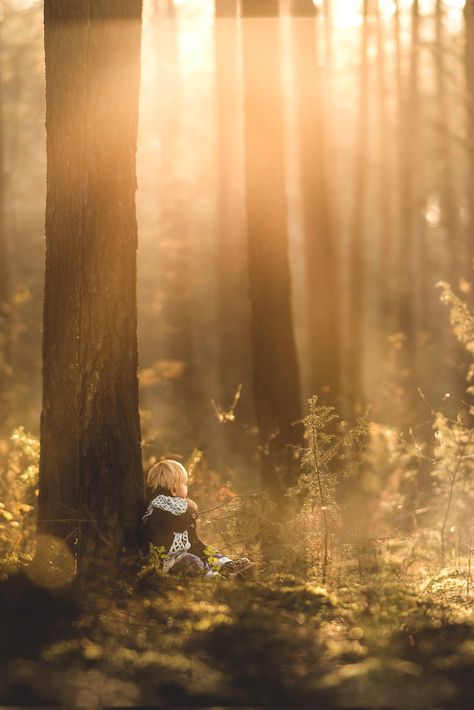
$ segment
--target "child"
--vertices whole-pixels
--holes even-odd
[[[163,572],[184,572],[193,576],[202,575],[206,577],[220,576],[218,572],[234,574],[242,574],[253,566],[246,557],[234,561],[222,554],[212,552],[212,570],[206,552],[206,547],[197,536],[196,523],[198,515],[196,503],[187,497],[188,489],[187,483],[188,475],[184,466],[175,460],[163,460],[152,466],[147,475],[147,498],[150,502],[142,519],[144,535],[147,541],[157,547],[163,549],[162,564]]]

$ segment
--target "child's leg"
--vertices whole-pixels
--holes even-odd
[[[251,575],[255,570],[255,563],[251,562],[248,558],[244,557],[233,560],[225,555],[212,548],[209,548],[212,550],[210,554],[206,554],[199,559],[203,560],[205,563],[207,562],[211,569],[226,577],[229,574],[235,574],[247,576]]]
[[[217,569],[224,565],[233,561],[228,557],[219,552],[215,552],[213,555],[214,565]]]
[[[224,576],[230,575],[233,576],[237,575],[238,576],[249,577],[253,576],[255,569],[255,563],[251,562],[248,558],[244,557],[229,562],[225,562],[220,569],[221,574]]]
[[[188,574],[191,576],[198,576],[203,574],[209,568],[207,564],[197,556],[187,552],[182,554],[172,567],[171,566],[170,572],[183,573]]]
[[[202,550],[194,550],[202,561],[206,564],[212,569],[217,570],[226,563],[231,562],[230,558],[219,552],[211,546],[206,547],[201,542]]]

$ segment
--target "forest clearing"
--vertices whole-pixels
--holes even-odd
[[[474,0],[0,0],[0,704],[9,707],[228,707],[469,708],[474,704],[473,533],[474,511],[474,150],[470,134],[474,116]]]

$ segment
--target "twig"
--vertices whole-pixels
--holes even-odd
[[[13,545],[10,552],[7,557],[7,561],[11,558],[14,552],[23,533],[23,525],[22,523],[19,532]]]
[[[441,530],[441,560],[443,567],[445,560],[445,531],[450,510],[454,489],[454,488],[464,454],[464,452],[471,440],[474,430],[471,430],[468,437],[462,444],[461,452],[457,459],[456,466],[452,474],[451,481],[446,509]],[[453,437],[455,442],[457,443],[455,437]]]
[[[434,582],[444,567],[442,565],[437,571],[431,578],[425,587],[424,586],[423,592],[428,592]]]
[[[200,515],[207,514],[213,511],[223,507],[232,501],[236,499],[246,498],[253,497],[259,497],[263,496],[266,492],[251,493],[243,495],[236,494],[229,498],[223,501],[219,504],[210,508],[200,511]]]
[[[55,519],[42,519],[38,520],[38,523],[62,522],[75,523],[83,522],[96,523],[100,522],[103,523],[108,523],[113,526],[115,523],[109,519],[95,519],[89,518],[85,519],[75,518],[57,518]]]
[[[321,510],[323,511],[324,531],[324,550],[323,567],[322,582],[325,583],[328,563],[328,546],[329,530],[327,516],[327,508],[321,480],[320,462],[317,453],[318,449],[317,440],[317,432],[313,422],[311,420],[311,437],[310,441],[317,481],[321,504]]]

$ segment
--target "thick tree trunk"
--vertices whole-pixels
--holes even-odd
[[[282,99],[279,36],[278,2],[244,0],[242,4],[243,18],[244,85],[246,157],[247,226],[248,235],[252,349],[253,357],[255,403],[262,455],[262,476],[264,486],[277,495],[292,476],[292,450],[287,446],[299,440],[300,430],[292,424],[301,416],[299,378],[292,318],[287,236],[283,140]]]
[[[136,279],[137,228],[135,210],[136,173],[135,168],[140,49],[141,4],[140,0],[45,0],[45,14],[47,169],[46,258],[43,352],[43,403],[41,427],[39,530],[71,542],[77,538],[78,558],[84,572],[93,558],[113,557],[125,543],[134,543],[143,492],[140,447],[140,426],[138,413]]]
[[[10,373],[11,358],[10,345],[10,313],[8,257],[5,210],[5,183],[6,175],[4,155],[3,84],[2,58],[0,55],[0,421],[3,421],[3,395],[8,377]],[[3,20],[0,20],[0,42],[3,31]]]
[[[294,67],[298,116],[298,131],[305,255],[306,307],[309,345],[308,356],[310,361],[309,378],[310,394],[317,394],[321,402],[335,405],[339,390],[340,362],[338,295],[339,289],[339,277],[336,252],[337,244],[330,198],[329,169],[330,154],[325,116],[327,109],[324,101],[323,76],[317,60],[317,43],[323,40],[317,32],[315,17],[315,7],[312,0],[292,0],[292,15]]]

